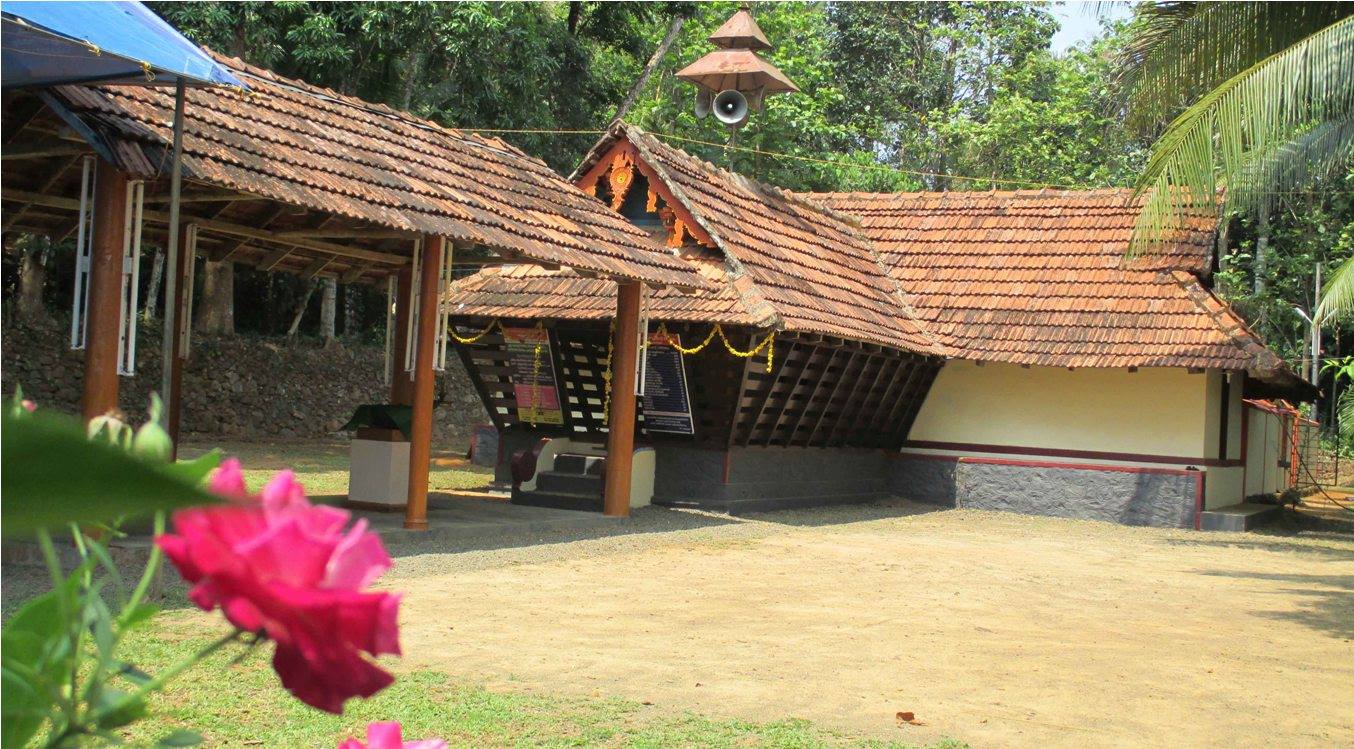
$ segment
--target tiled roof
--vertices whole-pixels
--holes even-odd
[[[963,358],[1035,365],[1079,367],[1158,366],[1270,370],[1283,366],[1228,308],[1197,280],[1209,263],[1213,222],[1198,220],[1172,245],[1132,261],[1124,258],[1140,206],[1129,190],[1085,190],[963,193],[834,193],[810,195],[830,208],[859,218],[861,228],[873,241],[885,268],[907,291],[917,313]]]
[[[550,270],[534,266],[515,265],[486,269],[453,283],[452,314],[461,317],[532,319],[550,319],[555,318],[597,320],[611,319],[616,313],[617,290],[614,281],[582,277],[570,269]],[[687,255],[689,259],[715,290],[681,293],[666,288],[649,292],[650,311],[656,320],[701,322],[756,326],[759,322],[749,314],[726,279],[723,261]]]
[[[739,297],[764,300],[785,331],[817,333],[879,344],[916,352],[942,355],[948,352],[909,314],[895,283],[882,273],[867,239],[846,220],[793,193],[759,183],[701,161],[679,149],[671,148],[637,127],[617,122],[586,158],[575,174],[582,174],[621,140],[627,140],[723,253],[736,288],[744,277],[751,287]]]
[[[439,235],[540,262],[581,269],[607,276],[683,286],[702,283],[689,266],[651,241],[647,235],[554,173],[542,162],[499,140],[459,131],[229,59],[217,58],[248,81],[249,92],[223,87],[188,89],[184,146],[185,178],[402,231]],[[109,139],[122,167],[139,176],[155,176],[171,134],[173,89],[128,86],[97,88],[63,87],[57,91],[64,104]]]

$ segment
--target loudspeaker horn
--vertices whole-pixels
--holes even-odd
[[[695,107],[695,114],[698,119],[702,119],[711,114],[713,103],[713,94],[709,90],[701,88],[696,94]]]
[[[747,98],[738,90],[726,90],[720,92],[713,100],[713,114],[721,122],[728,126],[736,128],[746,124],[749,112]]]

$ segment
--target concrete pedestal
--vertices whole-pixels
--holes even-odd
[[[348,502],[359,507],[399,509],[406,506],[409,480],[410,442],[397,430],[364,428],[357,431],[350,448],[350,473]]]

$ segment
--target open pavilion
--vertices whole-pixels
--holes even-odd
[[[396,283],[393,351],[407,366],[394,366],[390,401],[413,407],[406,528],[425,528],[434,367],[440,323],[439,302],[453,250],[480,264],[533,264],[611,279],[618,283],[621,319],[636,325],[641,287],[689,291],[707,286],[701,276],[634,226],[551,171],[544,163],[500,140],[466,133],[219,56],[213,57],[249,87],[193,88],[186,93],[182,146],[183,190],[180,199],[176,293],[168,302],[176,312],[170,385],[165,394],[171,432],[177,436],[180,368],[190,348],[191,274],[197,257],[352,283]],[[78,289],[71,342],[86,349],[82,413],[88,420],[117,409],[119,374],[135,356],[135,262],[142,239],[169,243],[173,218],[168,210],[175,99],[173,92],[149,87],[64,85],[4,91],[4,230],[7,237],[18,231],[78,240],[84,299]],[[635,355],[637,340],[620,326],[616,343],[617,359]],[[608,513],[628,511],[628,482],[617,481]],[[615,403],[618,418],[635,400],[620,394]]]

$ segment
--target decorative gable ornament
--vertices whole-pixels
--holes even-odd
[[[695,109],[696,115],[701,118],[711,114],[728,127],[736,129],[745,125],[751,111],[759,111],[766,96],[779,93],[799,92],[797,86],[773,65],[760,57],[758,52],[772,47],[748,10],[743,7],[708,38],[718,48],[677,72],[677,77],[696,86],[698,90]]]

